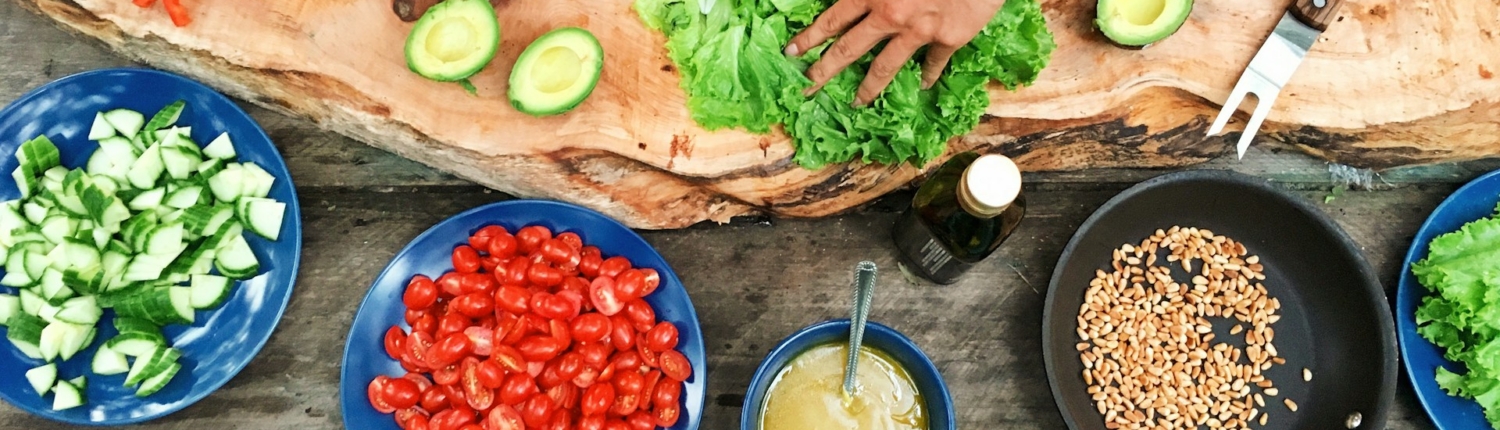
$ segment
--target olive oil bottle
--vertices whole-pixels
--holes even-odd
[[[899,218],[893,230],[893,237],[904,264],[921,277],[940,284],[952,284],[975,265],[993,253],[1013,232],[1020,223],[1025,213],[1025,202],[1021,192],[1021,176],[1014,162],[1002,155],[983,155],[971,152],[957,155],[939,167],[917,191],[910,206]]]

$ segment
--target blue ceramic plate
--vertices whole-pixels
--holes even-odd
[[[1462,187],[1439,205],[1417,233],[1404,262],[1398,292],[1396,313],[1401,353],[1407,373],[1424,408],[1437,427],[1443,430],[1491,430],[1480,406],[1472,400],[1449,396],[1437,384],[1434,377],[1437,366],[1442,366],[1453,372],[1464,373],[1464,365],[1444,360],[1442,350],[1418,334],[1414,311],[1428,292],[1417,280],[1410,270],[1411,265],[1427,256],[1429,243],[1436,237],[1457,230],[1467,223],[1492,215],[1500,198],[1500,170],[1487,174]]]
[[[205,145],[223,131],[232,135],[240,161],[253,161],[277,178],[269,196],[288,205],[280,240],[273,243],[248,232],[245,236],[263,266],[261,274],[236,286],[227,302],[217,311],[199,311],[193,326],[166,326],[165,333],[175,348],[182,350],[182,369],[163,390],[146,398],[136,398],[133,390],[123,386],[124,375],[98,376],[87,370],[96,347],[117,334],[112,325],[113,311],[106,311],[93,344],[59,367],[60,378],[88,375],[85,406],[64,411],[51,411],[51,397],[39,397],[23,377],[25,371],[41,362],[27,358],[7,342],[0,342],[0,398],[33,414],[73,424],[118,425],[143,422],[173,413],[207,396],[233,378],[262,349],[287,307],[300,260],[301,240],[300,210],[288,169],[267,136],[247,114],[227,98],[205,86],[171,73],[140,69],[104,69],[72,75],[35,89],[0,111],[0,171],[7,172],[0,187],[0,200],[14,200],[20,195],[8,173],[18,167],[14,154],[21,143],[44,133],[59,147],[65,167],[81,167],[97,146],[86,137],[97,111],[126,107],[149,116],[173,101],[184,100],[187,104],[177,124],[192,127],[192,139]],[[15,294],[16,290],[0,286],[0,291]]]
[[[569,231],[579,234],[585,244],[600,248],[605,258],[624,255],[637,267],[648,267],[657,270],[661,278],[659,289],[645,299],[653,307],[659,320],[672,322],[679,330],[679,350],[692,362],[692,375],[683,385],[681,417],[671,430],[697,430],[702,417],[706,391],[706,362],[704,344],[698,319],[687,292],[671,268],[651,246],[627,227],[596,212],[573,205],[549,201],[514,200],[491,204],[467,211],[441,222],[420,235],[398,254],[371,287],[354,320],[343,359],[340,392],[345,428],[366,430],[399,429],[392,415],[379,413],[369,403],[367,389],[369,382],[379,375],[398,377],[406,373],[397,362],[386,354],[383,344],[384,334],[394,324],[410,330],[403,317],[405,311],[402,296],[409,279],[418,274],[435,278],[453,269],[451,257],[454,248],[467,242],[467,238],[483,226],[497,224],[513,232],[526,225],[543,225],[555,233]]]

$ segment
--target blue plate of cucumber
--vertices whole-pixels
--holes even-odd
[[[55,421],[87,425],[117,425],[143,422],[167,415],[197,402],[228,382],[263,348],[287,306],[300,261],[301,239],[300,212],[291,178],[275,146],[247,114],[226,97],[198,83],[170,73],[141,69],[106,69],[72,75],[33,90],[0,111],[0,178],[0,235],[0,334],[0,399],[31,413]]]

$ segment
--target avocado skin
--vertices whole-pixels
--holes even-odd
[[[1194,6],[1194,0],[1164,0],[1170,4],[1175,3],[1184,5],[1179,19],[1152,32],[1136,35],[1114,30],[1105,13],[1105,6],[1111,3],[1137,0],[1099,0],[1096,4],[1096,17],[1093,21],[1095,28],[1101,32],[1107,40],[1119,47],[1131,50],[1141,50],[1176,33],[1187,20]]]
[[[509,79],[508,97],[512,106],[524,113],[538,117],[562,114],[574,109],[588,97],[596,86],[601,75],[604,61],[602,47],[594,36],[586,30],[578,27],[565,27],[553,30],[539,37],[528,46],[517,59]],[[553,46],[567,46],[575,52],[595,55],[595,59],[580,74],[579,79],[587,79],[587,84],[570,93],[553,96],[545,94],[533,94],[525,89],[528,84],[528,67],[543,50]],[[538,100],[533,97],[558,97],[550,100]]]
[[[438,82],[455,82],[464,80],[478,73],[492,61],[498,50],[501,30],[493,6],[486,0],[446,0],[430,8],[414,25],[406,41],[404,52],[408,69],[421,76]],[[437,63],[429,64],[440,60],[425,58],[425,37],[429,36],[431,27],[439,21],[455,15],[473,22],[481,33],[479,42],[484,51],[466,58],[464,62],[451,65]]]

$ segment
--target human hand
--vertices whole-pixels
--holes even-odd
[[[785,50],[788,55],[802,55],[808,48],[821,45],[832,37],[842,34],[807,71],[807,77],[815,83],[806,93],[813,94],[833,77],[876,46],[882,40],[890,39],[870,66],[856,94],[854,105],[861,108],[881,94],[904,64],[920,47],[929,46],[922,65],[922,85],[924,89],[931,87],[940,76],[953,53],[976,36],[989,22],[1006,0],[840,0],[816,18],[813,24],[792,39]]]

